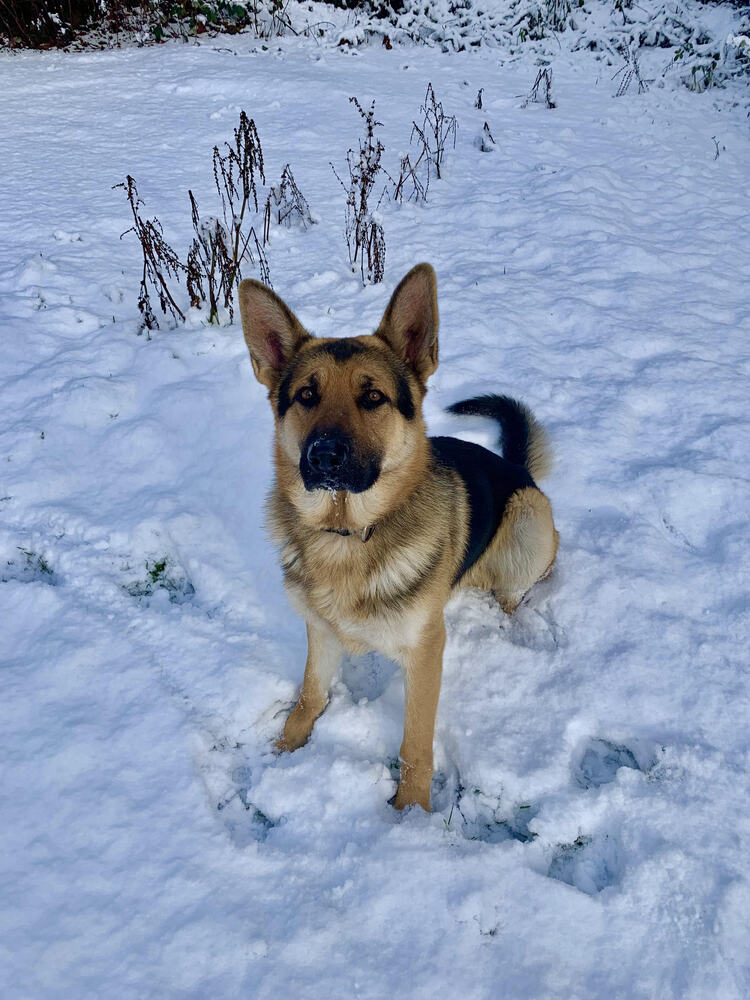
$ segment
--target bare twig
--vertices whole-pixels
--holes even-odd
[[[157,293],[161,310],[165,315],[171,314],[174,319],[185,320],[185,315],[176,302],[168,286],[168,278],[178,278],[186,269],[169,244],[164,240],[162,226],[157,218],[143,220],[138,211],[143,204],[138,194],[135,180],[128,174],[124,182],[113,187],[123,189],[132,212],[134,223],[132,227],[124,232],[121,237],[133,231],[140,242],[143,258],[143,268],[139,294],[138,305],[143,318],[143,327],[149,330],[157,329],[159,325],[150,302],[149,288]]]
[[[222,283],[227,307],[231,309],[232,292],[242,278],[242,266],[246,261],[253,267],[257,265],[265,283],[270,284],[270,273],[267,260],[254,226],[246,226],[247,216],[259,211],[258,180],[265,184],[263,153],[255,122],[242,110],[238,127],[234,132],[234,143],[225,143],[225,153],[214,147],[213,158],[214,179],[221,200],[227,244],[227,257],[218,257],[219,265],[226,270]]]
[[[436,172],[436,177],[440,179],[445,152],[446,144],[451,137],[454,149],[456,143],[457,121],[455,116],[445,114],[442,103],[438,101],[431,83],[429,83],[427,89],[424,102],[420,107],[423,117],[421,125],[413,121],[412,139],[416,136],[418,141],[421,145],[428,167],[433,166]]]
[[[221,220],[211,217],[202,220],[193,193],[189,191],[192,221],[195,237],[188,254],[187,271],[187,287],[192,307],[198,307],[207,300],[209,307],[209,323],[219,323],[219,301],[223,298],[223,305],[229,310],[230,322],[233,317],[232,293],[233,289],[232,281],[234,270],[231,254],[231,238]]]
[[[383,124],[375,120],[374,100],[366,112],[355,96],[349,102],[354,104],[364,122],[365,134],[359,142],[359,149],[357,154],[350,148],[347,153],[348,183],[344,183],[332,163],[334,173],[346,194],[345,233],[350,263],[353,272],[359,266],[363,283],[377,283],[383,279],[386,247],[382,225],[374,217],[370,202],[374,187],[382,170],[381,160],[384,149],[382,142],[375,135],[375,129]]]
[[[542,67],[539,71],[529,95],[524,101],[522,107],[527,107],[529,103],[542,103],[549,109],[554,109],[556,105],[552,98],[552,74],[550,69]]]
[[[423,149],[413,164],[408,153],[401,159],[398,179],[392,182],[394,187],[393,196],[394,201],[399,202],[406,201],[426,202],[429,183],[429,171],[425,169],[423,181],[420,175],[420,167],[424,161],[425,154]]]
[[[624,53],[626,62],[624,66],[614,74],[613,79],[622,74],[622,78],[615,96],[620,97],[627,93],[631,83],[635,79],[638,86],[638,94],[648,91],[648,83],[641,77],[640,67],[637,52],[633,49],[627,48]]]
[[[492,134],[487,121],[485,121],[481,132],[476,144],[480,150],[484,152],[493,152],[496,144],[495,140]]]

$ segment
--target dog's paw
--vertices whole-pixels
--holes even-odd
[[[287,718],[282,734],[274,743],[274,748],[277,753],[292,752],[304,746],[309,740],[316,720],[325,707],[325,703],[320,707],[311,708],[307,705],[303,706],[299,700]]]
[[[253,728],[259,739],[266,742],[273,742],[278,736],[281,720],[287,718],[295,706],[295,701],[290,701],[277,700],[266,708],[255,720]]]
[[[273,742],[273,750],[275,754],[291,753],[303,747],[309,740],[312,731],[312,727],[306,732],[296,732],[292,730],[287,732],[286,726],[284,732]]]
[[[425,789],[424,783],[411,782],[403,779],[399,783],[397,791],[394,797],[390,801],[394,808],[400,811],[406,808],[414,805],[418,805],[426,812],[431,812],[430,799],[430,786],[429,781]]]
[[[273,750],[275,754],[291,753],[305,745],[309,739],[309,732],[307,736],[288,736],[285,730],[273,743]]]

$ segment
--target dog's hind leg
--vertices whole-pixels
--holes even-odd
[[[402,658],[405,683],[405,719],[403,740],[400,753],[401,761],[401,775],[396,795],[393,802],[395,808],[400,809],[416,803],[430,812],[430,790],[433,771],[433,744],[435,720],[441,684],[443,651],[445,643],[445,627],[441,613],[439,619],[430,623],[424,631],[417,646],[407,651]]]
[[[509,614],[515,611],[524,596],[534,584],[548,574],[556,557],[559,536],[555,529],[549,500],[538,488],[528,487],[515,492],[508,502],[502,522],[487,550],[466,577],[465,584],[493,591],[504,611]]]
[[[274,745],[278,751],[293,751],[304,745],[309,738],[316,720],[323,711],[327,704],[329,688],[343,657],[344,648],[332,632],[323,623],[307,621],[308,653],[302,687],[297,703],[287,719],[281,736]]]

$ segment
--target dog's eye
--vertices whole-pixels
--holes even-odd
[[[384,393],[376,389],[367,389],[359,399],[359,405],[365,409],[374,409],[388,400]]]
[[[303,386],[296,394],[296,398],[303,406],[310,407],[314,406],[319,402],[319,398],[316,389],[310,386]]]

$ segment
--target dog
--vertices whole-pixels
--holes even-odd
[[[452,413],[488,416],[500,424],[502,457],[476,444],[449,437],[427,437],[422,411],[427,382],[438,365],[438,310],[435,272],[426,262],[414,267],[398,285],[374,334],[321,339],[309,334],[284,302],[265,285],[250,279],[240,282],[239,299],[243,330],[255,376],[267,389],[275,420],[274,457],[276,480],[268,500],[269,528],[280,549],[286,591],[307,624],[308,652],[301,692],[275,745],[278,751],[293,751],[305,744],[327,703],[329,688],[345,652],[377,651],[401,664],[405,680],[405,713],[400,779],[393,803],[397,809],[416,804],[430,811],[434,726],[439,695],[445,639],[444,608],[455,588],[475,587],[494,592],[504,612],[512,613],[528,590],[551,569],[559,545],[549,501],[534,482],[549,470],[549,451],[543,430],[524,405],[506,396],[482,396],[452,405]]]

